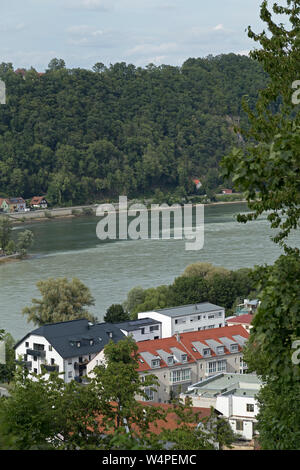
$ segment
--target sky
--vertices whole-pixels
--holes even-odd
[[[250,25],[255,32],[262,32],[263,25],[259,17],[259,7],[263,0],[0,0],[0,62],[12,62],[15,68],[23,67],[28,68],[33,67],[42,73],[46,68],[53,57],[64,59],[68,68],[80,67],[90,69],[96,62],[101,62],[108,66],[117,62],[124,62],[143,67],[149,63],[174,65],[178,66],[191,57],[205,57],[210,54],[215,55],[226,53],[246,54],[257,45],[247,37],[246,28]]]

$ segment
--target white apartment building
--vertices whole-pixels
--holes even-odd
[[[144,318],[140,319],[134,320],[118,323],[114,324],[127,336],[131,335],[136,342],[141,341],[160,339],[162,334],[162,324],[158,321],[151,318]]]
[[[94,324],[85,319],[75,320],[44,325],[29,333],[15,345],[15,358],[27,367],[30,373],[40,374],[44,371],[49,373],[55,371],[59,372],[66,383],[75,380],[81,381],[87,373],[87,366],[92,359],[101,351],[110,340],[116,342],[125,337],[118,327],[110,323],[100,323]]]
[[[141,319],[150,318],[162,323],[162,338],[170,337],[178,333],[183,333],[218,328],[225,326],[225,308],[208,302],[204,302],[202,303],[194,304],[162,309],[158,309],[154,311],[142,312],[138,313],[138,318]]]
[[[241,439],[248,440],[252,440],[255,434],[255,429],[256,417],[258,413],[258,404],[255,397],[262,385],[262,383],[256,374],[249,374],[229,373],[223,372],[203,380],[190,386],[187,392],[181,395],[182,398],[191,397],[193,406],[200,407],[213,407],[225,417],[227,417],[232,429]]]

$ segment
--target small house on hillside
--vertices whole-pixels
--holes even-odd
[[[202,184],[200,180],[196,178],[192,180],[194,181],[193,182],[195,185],[197,190],[199,190],[202,186]]]
[[[233,190],[231,189],[222,189],[222,194],[232,194]]]
[[[24,212],[26,208],[26,204],[25,200],[21,197],[17,197],[15,198],[8,198],[0,199],[0,208],[3,210],[1,211],[7,213],[18,212]]]
[[[40,208],[44,209],[48,207],[48,203],[44,196],[37,196],[33,197],[30,203],[30,206],[34,208]]]

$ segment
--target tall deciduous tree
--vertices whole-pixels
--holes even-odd
[[[260,267],[256,272],[258,295],[261,303],[253,320],[249,343],[244,355],[250,371],[256,371],[263,379],[264,385],[258,396],[260,407],[258,418],[259,440],[263,449],[300,449],[300,423],[299,400],[300,380],[299,365],[294,356],[293,345],[299,344],[300,332],[300,259],[299,248],[290,246],[288,235],[299,226],[300,210],[300,146],[299,127],[300,123],[299,102],[294,100],[295,87],[299,86],[300,36],[300,0],[287,0],[287,6],[273,5],[273,13],[285,16],[289,23],[288,28],[282,23],[276,24],[273,14],[268,8],[267,0],[262,2],[260,12],[261,19],[265,22],[268,30],[256,35],[249,26],[248,35],[262,46],[252,52],[251,56],[262,64],[269,77],[268,85],[261,93],[254,113],[245,105],[250,121],[250,126],[247,132],[241,130],[248,142],[244,148],[236,149],[224,160],[225,175],[230,176],[237,189],[244,191],[249,205],[253,212],[245,216],[240,216],[239,221],[244,222],[255,219],[264,211],[269,211],[267,217],[272,227],[280,230],[272,239],[284,247],[285,253],[271,266]]]
[[[48,280],[38,281],[37,286],[42,296],[42,299],[32,299],[33,306],[23,308],[22,314],[27,316],[27,321],[39,326],[45,324],[66,321],[83,318],[95,321],[95,317],[88,312],[84,307],[94,305],[94,300],[88,288],[79,280],[75,278],[70,281],[66,278],[60,278],[56,279],[50,278]]]

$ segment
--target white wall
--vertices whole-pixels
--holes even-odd
[[[156,312],[142,312],[138,313],[138,319],[149,318],[151,318],[158,321],[162,323],[161,336],[163,338],[171,337],[173,335],[172,328],[171,317],[169,317],[160,313]]]
[[[253,437],[253,422],[257,419],[255,419],[258,412],[258,407],[256,399],[252,397],[243,397],[231,395],[227,396],[219,396],[218,395],[215,408],[225,416],[228,417],[233,430],[235,432],[241,435],[245,439],[251,440]],[[244,431],[236,431],[236,419],[243,420],[244,424],[243,423]],[[254,406],[254,412],[247,411],[247,404],[250,404]]]

